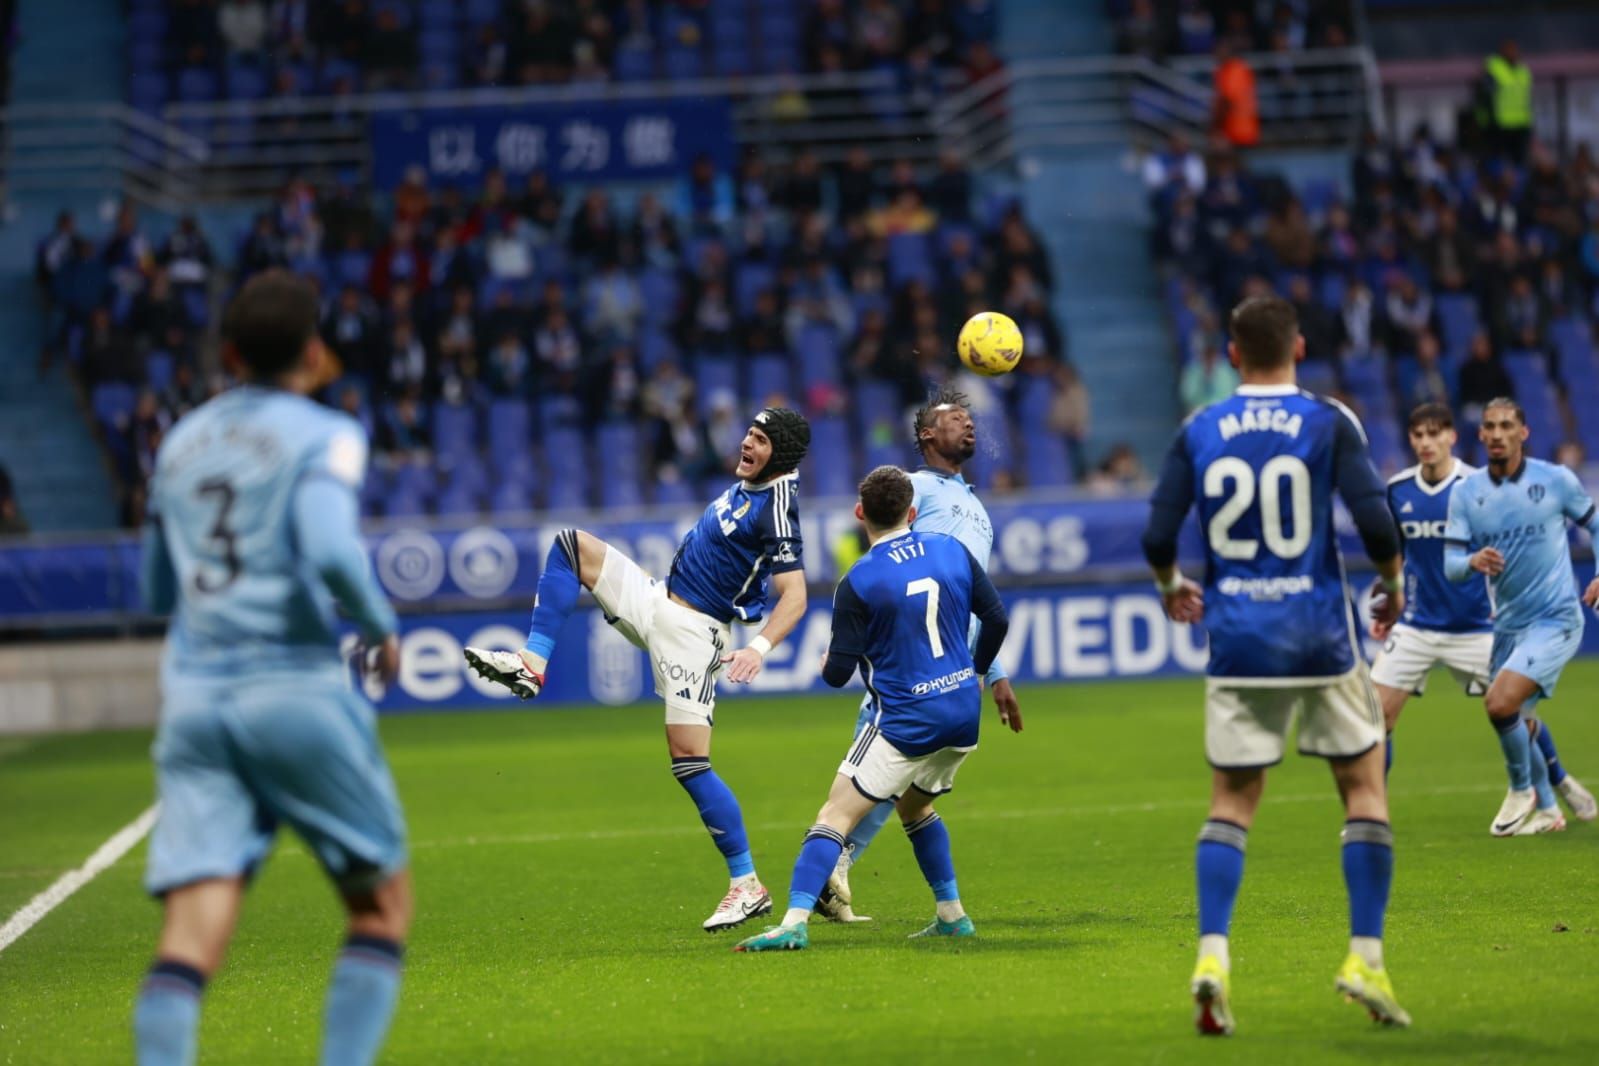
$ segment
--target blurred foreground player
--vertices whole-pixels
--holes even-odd
[[[986,572],[992,548],[993,533],[991,521],[973,486],[962,477],[961,468],[977,452],[976,428],[965,396],[956,390],[940,389],[916,413],[913,428],[916,446],[925,464],[909,476],[915,493],[913,531],[943,533],[957,538]],[[844,922],[870,920],[854,913],[849,874],[893,812],[894,804],[885,801],[869,812],[851,832],[816,910],[825,917]],[[1019,704],[1006,673],[996,659],[985,676],[1002,724],[1019,733],[1023,727]],[[855,730],[856,737],[869,725],[876,712],[870,694],[862,702]],[[968,645],[974,649],[980,624],[973,618]]]
[[[231,938],[247,882],[267,856],[279,822],[296,831],[333,881],[349,912],[348,934],[328,991],[321,1061],[328,1066],[371,1063],[384,1042],[399,991],[403,942],[413,910],[403,817],[375,729],[373,707],[351,688],[339,651],[335,604],[355,620],[382,676],[392,678],[400,664],[396,617],[374,580],[358,530],[358,491],[365,473],[368,443],[358,422],[305,398],[320,383],[325,352],[316,335],[318,300],[308,283],[280,270],[252,278],[229,308],[223,326],[224,342],[245,383],[184,417],[160,447],[150,494],[151,521],[144,531],[143,586],[149,608],[173,613],[163,668],[163,708],[154,750],[161,807],[149,850],[146,887],[164,901],[165,917],[155,960],[138,994],[134,1022],[140,1066],[169,1066],[194,1062],[201,997]]]
[[[843,849],[846,834],[879,803],[894,802],[935,901],[935,921],[914,936],[967,937],[975,931],[960,901],[947,832],[933,806],[934,798],[950,791],[960,765],[978,743],[982,678],[1002,643],[1008,625],[1002,604],[984,570],[958,540],[941,534],[912,532],[914,491],[909,477],[896,467],[883,466],[862,481],[855,515],[865,526],[872,546],[840,581],[835,594],[832,638],[823,665],[823,677],[832,687],[843,687],[860,668],[872,702],[873,715],[839,768],[828,797],[804,841],[793,872],[787,910],[780,924],[741,942],[735,950],[749,952],[802,949],[808,945],[808,921]],[[975,653],[969,651],[967,640],[973,613],[981,622]]]
[[[1581,604],[1599,607],[1599,576],[1588,585],[1579,602],[1566,531],[1567,519],[1584,527],[1599,544],[1599,520],[1594,502],[1571,469],[1525,456],[1524,445],[1530,433],[1519,403],[1502,397],[1486,404],[1479,430],[1489,465],[1464,479],[1451,497],[1445,533],[1444,571],[1453,582],[1476,581],[1487,574],[1496,609],[1489,686],[1483,702],[1504,750],[1510,782],[1506,797],[1490,828],[1494,836],[1528,835],[1565,829],[1543,758],[1528,733],[1537,731],[1535,708],[1540,700],[1553,697],[1562,669],[1579,651],[1585,623]]]
[[[538,696],[558,636],[584,587],[591,591],[612,626],[650,656],[656,692],[665,702],[666,737],[674,775],[690,796],[729,869],[730,889],[702,928],[714,934],[771,911],[771,897],[757,878],[737,797],[710,766],[716,676],[725,665],[728,680],[745,684],[757,677],[770,650],[788,636],[804,615],[807,603],[798,502],[797,468],[810,444],[809,426],[801,414],[785,408],[767,408],[756,414],[742,442],[736,473],[741,480],[716,499],[682,541],[665,582],[650,577],[632,560],[593,535],[577,529],[562,529],[548,555],[540,578],[528,641],[521,652],[466,647],[465,660],[479,675],[505,686],[524,700]],[[754,623],[762,619],[769,581],[779,595],[763,630],[745,647],[729,655],[731,622]]]
[[[1347,408],[1297,388],[1294,364],[1305,356],[1294,307],[1277,297],[1256,297],[1241,302],[1230,318],[1230,355],[1244,382],[1233,396],[1196,412],[1181,429],[1164,464],[1143,544],[1170,618],[1183,624],[1205,620],[1210,640],[1206,717],[1206,754],[1214,769],[1210,814],[1200,833],[1196,858],[1200,929],[1199,960],[1191,982],[1199,1032],[1215,1036],[1232,1033],[1228,939],[1249,829],[1265,785],[1265,769],[1279,762],[1297,717],[1299,751],[1327,758],[1346,811],[1341,857],[1351,911],[1350,949],[1334,987],[1385,1024],[1408,1025],[1382,961],[1382,934],[1394,863],[1383,770],[1383,719],[1367,676],[1334,529],[1333,493],[1341,495],[1382,578],[1373,614],[1390,624],[1403,608],[1400,545],[1362,428]],[[1196,502],[1206,545],[1206,580],[1203,590],[1175,566],[1179,529]]]
[[[1489,688],[1493,641],[1493,608],[1485,576],[1460,583],[1451,582],[1444,571],[1444,541],[1451,496],[1475,469],[1452,455],[1457,438],[1451,411],[1440,403],[1418,405],[1408,419],[1408,438],[1419,463],[1392,478],[1388,484],[1388,501],[1405,547],[1405,609],[1399,621],[1391,627],[1373,626],[1373,636],[1386,642],[1372,667],[1372,677],[1388,730],[1387,765],[1393,764],[1393,731],[1408,697],[1423,694],[1428,675],[1435,665],[1445,665],[1471,696],[1482,697]],[[1592,794],[1560,764],[1551,729],[1539,721],[1530,759],[1544,762],[1543,774],[1579,819],[1592,822],[1598,812]]]

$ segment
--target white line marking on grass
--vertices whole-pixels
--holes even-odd
[[[0,951],[4,950],[37,924],[54,909],[101,873],[112,866],[148,834],[155,822],[159,805],[153,805],[101,845],[80,867],[64,874],[20,909],[0,929]]]
[[[409,845],[411,849],[517,845],[537,845],[573,842],[704,835],[704,827],[691,824],[560,833],[488,835],[413,841]],[[1137,814],[1176,810],[1192,810],[1201,815],[1205,808],[1204,798],[1154,802],[966,812],[957,817],[957,822],[967,822]],[[1499,793],[1498,785],[1455,785],[1397,792],[1393,797],[1401,800],[1440,796]],[[1319,803],[1337,804],[1337,792],[1330,788],[1319,792],[1268,796],[1262,801],[1266,807],[1288,804]],[[795,821],[749,825],[748,829],[760,832],[774,832],[797,827]]]

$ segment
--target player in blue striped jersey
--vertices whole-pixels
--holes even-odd
[[[986,571],[992,550],[993,530],[988,514],[974,488],[963,478],[960,467],[974,456],[978,443],[966,396],[952,389],[940,389],[916,413],[913,424],[914,441],[925,465],[909,475],[915,493],[913,530],[943,533],[956,537]],[[894,811],[894,804],[884,802],[867,814],[851,833],[817,909],[825,917],[844,922],[869,920],[854,912],[849,873]],[[1018,701],[1002,665],[996,660],[984,676],[1002,724],[1019,733],[1023,724]],[[863,701],[856,725],[857,736],[867,725],[873,712],[869,696]],[[974,648],[980,624],[973,618],[969,644]]]
[[[326,353],[316,336],[318,302],[310,284],[283,271],[268,271],[246,283],[222,323],[225,351],[246,382],[183,417],[157,453],[143,547],[143,588],[148,608],[172,615],[163,662],[161,722],[153,748],[161,806],[149,851],[146,887],[164,902],[157,960],[139,992],[134,1025],[139,1066],[175,1066],[194,1062],[202,994],[232,936],[247,884],[269,853],[280,823],[294,829],[334,883],[349,913],[347,938],[327,993],[322,1062],[361,1064],[374,1061],[386,1035],[400,986],[402,949],[412,909],[403,818],[366,699],[352,691],[341,654],[335,604],[354,620],[386,679],[399,669],[398,621],[374,579],[359,533],[357,495],[365,473],[368,441],[360,424],[305,397],[321,383]]]
[[[956,538],[911,530],[914,510],[911,480],[899,468],[877,467],[861,484],[856,516],[865,526],[872,546],[840,581],[835,595],[832,637],[822,673],[829,685],[841,687],[860,669],[872,702],[872,720],[854,740],[795,862],[787,910],[780,925],[741,942],[736,950],[754,952],[799,949],[808,946],[808,920],[842,850],[846,833],[879,802],[894,802],[935,901],[936,919],[916,936],[967,937],[975,932],[959,897],[947,830],[932,806],[936,797],[950,791],[961,763],[978,744],[982,680],[1008,629],[1004,608],[981,566]],[[975,653],[966,644],[973,614],[981,623]]]
[[[802,415],[786,408],[767,408],[756,414],[742,443],[736,473],[740,479],[713,502],[682,540],[665,581],[654,580],[632,560],[588,532],[563,529],[548,554],[539,582],[528,640],[521,651],[469,647],[463,650],[470,668],[527,700],[538,695],[558,636],[584,588],[589,588],[612,626],[650,656],[656,694],[664,700],[667,739],[674,775],[689,795],[727,864],[730,882],[727,893],[702,928],[715,933],[772,910],[770,896],[757,878],[737,797],[711,767],[710,754],[716,679],[723,671],[732,683],[746,684],[759,674],[767,653],[790,634],[807,609],[796,471],[810,444],[809,426]],[[748,646],[731,653],[731,623],[754,624],[763,619],[769,584],[779,596],[763,629]]]
[[[1476,470],[1453,456],[1456,434],[1452,414],[1446,406],[1428,403],[1415,408],[1408,420],[1408,439],[1419,462],[1388,481],[1388,502],[1405,544],[1405,611],[1391,631],[1376,626],[1372,634],[1386,643],[1372,667],[1372,677],[1386,720],[1389,766],[1393,757],[1392,733],[1408,697],[1423,693],[1429,671],[1439,664],[1446,666],[1470,695],[1481,697],[1488,689],[1493,637],[1493,610],[1485,577],[1456,584],[1444,574],[1444,539],[1450,498],[1464,479]],[[1548,723],[1540,723],[1531,759],[1543,759],[1550,782],[1580,820],[1593,820],[1597,812],[1593,796],[1560,763]]]
[[[1394,864],[1384,779],[1382,718],[1366,673],[1333,522],[1334,492],[1347,504],[1386,594],[1373,602],[1377,620],[1392,623],[1404,605],[1398,537],[1359,422],[1345,407],[1297,388],[1294,366],[1305,354],[1294,305],[1273,296],[1243,300],[1231,314],[1229,354],[1244,381],[1235,394],[1192,415],[1175,438],[1155,492],[1144,546],[1170,619],[1184,623],[1205,622],[1209,636],[1205,745],[1213,769],[1210,811],[1196,850],[1200,944],[1191,986],[1201,1034],[1231,1034],[1229,935],[1249,831],[1264,789],[1266,769],[1283,758],[1287,733],[1297,725],[1299,751],[1327,758],[1346,811],[1341,853],[1350,915],[1349,951],[1334,987],[1385,1024],[1408,1025],[1384,966],[1382,935]],[[1190,509],[1197,509],[1207,548],[1204,587],[1182,577],[1176,566],[1178,535]]]
[[[1565,524],[1568,520],[1584,527],[1599,542],[1599,515],[1590,496],[1570,469],[1525,456],[1524,445],[1529,433],[1521,406],[1503,397],[1486,405],[1478,434],[1488,454],[1488,466],[1464,479],[1451,496],[1446,527],[1444,565],[1447,576],[1457,582],[1476,581],[1487,574],[1496,607],[1489,686],[1484,702],[1505,754],[1511,787],[1490,828],[1494,836],[1527,835],[1565,828],[1542,759],[1534,759],[1525,720],[1533,721],[1537,702],[1553,696],[1561,672],[1580,647],[1584,626],[1583,604],[1599,607],[1599,576],[1578,599]]]

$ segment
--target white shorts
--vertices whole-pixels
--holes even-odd
[[[650,658],[656,693],[665,701],[665,720],[668,725],[714,725],[715,675],[721,670],[721,660],[732,639],[728,625],[669,599],[665,583],[652,578],[628,557],[608,546],[593,593],[611,625]]]
[[[880,801],[896,800],[912,787],[929,796],[943,795],[952,789],[956,773],[966,757],[974,748],[943,748],[924,755],[913,756],[902,753],[880,733],[875,725],[867,725],[856,738],[847,757],[839,766],[838,773],[850,778],[861,793],[869,799]]]
[[[1230,684],[1226,678],[1207,678],[1206,751],[1208,761],[1217,769],[1250,769],[1274,765],[1283,759],[1286,736],[1298,717],[1298,750],[1303,754],[1331,758],[1347,758],[1361,755],[1384,740],[1384,720],[1363,663],[1341,678],[1325,684],[1298,686]]]
[[[1469,696],[1481,696],[1486,692],[1490,681],[1489,669],[1493,643],[1493,632],[1469,633],[1452,633],[1424,630],[1401,624],[1395,627],[1370,669],[1373,683],[1419,695],[1423,694],[1429,672],[1439,663],[1447,667]]]

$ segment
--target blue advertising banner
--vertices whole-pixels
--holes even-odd
[[[681,175],[699,154],[709,155],[724,171],[735,163],[731,109],[726,99],[700,98],[689,100],[585,101],[562,104],[424,109],[410,112],[374,114],[370,124],[374,184],[387,190],[399,185],[409,167],[423,167],[432,185],[479,184],[488,170],[497,167],[514,181],[536,170],[545,170],[553,180],[613,181],[662,179]]]

